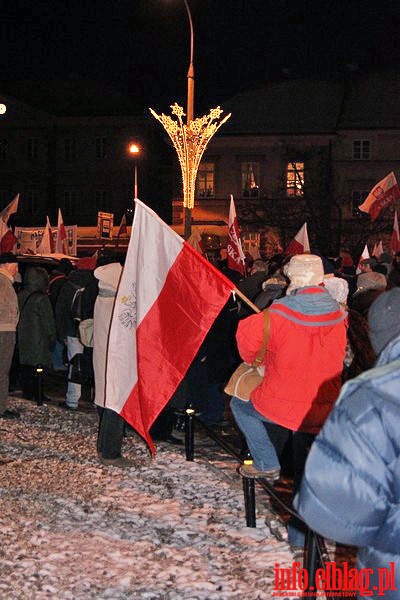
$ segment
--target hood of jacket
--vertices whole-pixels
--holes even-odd
[[[24,288],[31,292],[38,291],[45,293],[47,290],[49,278],[47,272],[44,268],[40,267],[31,267],[26,271],[24,275],[23,282]]]

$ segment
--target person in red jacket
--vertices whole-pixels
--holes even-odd
[[[321,257],[304,254],[292,257],[286,269],[286,274],[290,281],[286,296],[273,302],[269,309],[269,331],[267,347],[263,363],[265,371],[262,383],[251,394],[249,403],[233,397],[231,401],[231,409],[238,426],[244,435],[254,463],[240,466],[240,473],[246,477],[276,480],[280,475],[280,465],[277,453],[269,437],[265,423],[272,422],[292,432],[294,455],[294,488],[299,485],[309,447],[325,421],[339,395],[346,344],[346,330],[347,314],[323,287],[324,270]],[[262,344],[264,332],[264,315],[262,311],[243,320],[239,324],[236,337],[240,354],[244,362],[251,363],[255,360]],[[296,546],[301,546],[302,537],[294,535],[291,541],[289,528],[289,542]]]

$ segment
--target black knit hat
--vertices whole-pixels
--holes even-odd
[[[370,336],[372,347],[378,355],[388,343],[394,338],[400,335],[400,287],[396,287],[379,295],[371,305],[368,314],[368,320],[370,328]]]

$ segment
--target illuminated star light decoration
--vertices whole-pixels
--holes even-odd
[[[183,185],[183,206],[190,209],[194,207],[195,184],[198,168],[203,154],[211,138],[222,125],[231,117],[231,112],[221,120],[222,109],[218,107],[210,110],[209,114],[202,117],[191,120],[188,124],[184,124],[182,118],[185,114],[182,108],[176,103],[171,105],[172,113],[177,119],[175,120],[164,114],[158,115],[154,110],[150,108],[151,113],[164,127],[172,141],[177,152],[181,168]]]

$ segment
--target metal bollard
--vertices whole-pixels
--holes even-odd
[[[190,406],[185,410],[185,441],[186,461],[193,461],[194,455],[194,421],[193,417],[196,411]]]
[[[43,396],[44,398],[43,389],[43,380],[44,370],[42,366],[41,365],[37,365],[35,369],[36,385],[37,389],[37,393],[36,397],[37,405],[39,406],[43,405]]]
[[[246,526],[254,528],[256,527],[256,514],[255,491],[255,480],[247,477],[243,477],[244,500],[245,502]],[[253,461],[249,452],[247,452],[247,457],[243,460],[243,464],[253,464]]]

